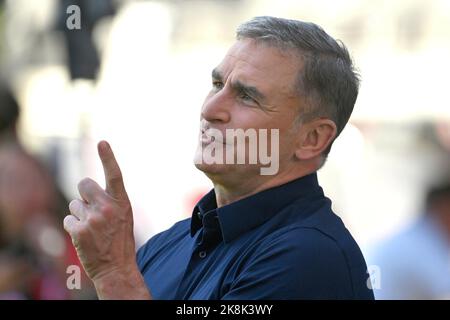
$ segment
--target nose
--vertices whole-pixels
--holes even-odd
[[[212,93],[207,96],[203,105],[201,113],[201,118],[206,120],[212,123],[225,123],[229,122],[231,118],[231,114],[232,100],[230,96],[225,92],[225,89],[223,89],[216,93]]]

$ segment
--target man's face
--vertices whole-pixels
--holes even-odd
[[[230,141],[225,140],[227,131],[238,129],[259,131],[267,128],[267,149],[271,151],[271,129],[279,129],[279,169],[278,174],[287,169],[294,163],[294,139],[295,135],[294,122],[298,114],[301,101],[296,86],[299,71],[302,67],[300,58],[291,52],[284,53],[278,49],[251,39],[244,39],[236,42],[230,49],[223,60],[212,72],[212,89],[206,98],[201,111],[201,117],[200,140],[195,159],[197,168],[204,172],[214,181],[235,182],[260,175],[261,163],[253,164],[248,163],[249,140],[246,140],[247,155],[245,164],[207,163],[201,159],[208,147],[225,148]],[[211,139],[211,129],[221,132],[224,139]],[[258,149],[263,141],[258,139]]]

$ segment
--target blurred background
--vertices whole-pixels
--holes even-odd
[[[103,138],[110,142],[123,172],[128,193],[134,208],[136,241],[139,246],[154,234],[170,227],[173,223],[190,215],[195,202],[212,187],[208,179],[192,165],[197,141],[199,113],[203,100],[210,88],[210,72],[219,63],[234,39],[236,26],[254,16],[269,15],[314,22],[322,26],[330,35],[343,41],[351,52],[362,78],[360,93],[350,122],[334,145],[326,165],[319,172],[319,179],[326,193],[333,201],[334,208],[360,245],[366,257],[376,297],[390,299],[450,299],[450,179],[450,104],[448,99],[450,66],[450,0],[340,0],[234,0],[216,1],[184,0],[148,1],[76,0],[4,1],[0,2],[0,75],[2,82],[0,124],[5,123],[0,142],[0,236],[0,299],[96,299],[91,286],[82,273],[81,289],[67,290],[67,266],[78,263],[70,241],[62,228],[62,217],[68,213],[67,202],[78,197],[77,182],[87,176],[104,184],[103,172],[96,150],[96,143]],[[79,7],[81,16],[76,20],[71,4]],[[21,113],[14,114],[14,98]],[[39,267],[39,272],[30,271],[30,265]]]

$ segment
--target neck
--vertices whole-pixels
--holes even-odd
[[[241,177],[240,181],[221,181],[212,177],[210,177],[213,182],[216,196],[217,207],[221,207],[265,190],[279,186],[317,171],[315,169],[305,168],[296,168],[298,169],[283,172],[273,176],[261,176],[243,179]]]

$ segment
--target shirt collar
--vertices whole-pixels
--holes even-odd
[[[226,243],[230,242],[241,235],[262,224],[278,213],[285,207],[297,199],[306,197],[314,193],[319,193],[323,194],[322,190],[318,183],[316,172],[279,186],[265,190],[245,198],[219,208],[217,208],[216,197],[215,193],[213,189],[208,193],[198,202],[193,211],[191,222],[191,236],[194,236],[197,231],[202,227],[202,217],[207,214],[217,215],[223,240]]]

